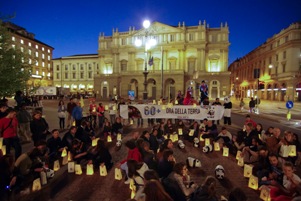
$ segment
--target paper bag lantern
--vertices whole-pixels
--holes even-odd
[[[164,105],[162,105],[162,110],[165,110],[166,108],[166,106]]]
[[[209,146],[210,144],[210,140],[211,139],[207,138],[205,140],[205,146]]]
[[[238,149],[236,156],[236,158],[237,160],[241,158],[241,156],[242,152],[239,150]]]
[[[3,156],[6,155],[6,145],[2,145],[2,148],[1,148]]]
[[[67,156],[67,153],[66,148],[64,148],[61,154],[61,157],[63,157]]]
[[[196,106],[196,103],[193,103],[193,108],[196,108],[197,104]]]
[[[99,168],[100,174],[100,176],[107,176],[107,170],[105,165],[101,166],[101,164]]]
[[[68,165],[68,173],[74,173],[75,171],[75,163],[73,162],[69,162]]]
[[[41,172],[40,173],[40,177],[41,181],[40,179],[42,185],[46,185],[47,183],[47,177],[45,172],[43,171]]]
[[[134,199],[136,195],[136,190],[132,190],[131,193],[131,199]]]
[[[111,135],[108,135],[107,138],[107,142],[112,142],[112,138]]]
[[[158,102],[158,105],[161,105],[162,103],[162,101],[160,99]]]
[[[203,137],[202,138],[202,133],[200,136],[200,141],[203,141],[201,142],[205,141]]]
[[[38,178],[34,180],[33,183],[32,188],[32,192],[39,191],[41,188],[41,182],[40,178]]]
[[[261,199],[264,201],[269,201],[271,200],[270,193],[270,188],[266,186],[262,185],[264,186],[259,187],[261,188],[260,196],[260,200]]]
[[[229,155],[229,148],[227,147],[223,147],[223,156],[228,157]]]
[[[54,165],[53,169],[54,171],[58,171],[60,169],[60,165],[59,160],[55,160],[57,161],[54,161]]]
[[[172,141],[174,142],[178,141],[178,134],[173,134],[172,137],[173,135]]]
[[[248,187],[253,189],[256,190],[258,189],[258,177],[254,176],[255,175],[251,175],[249,179],[248,186]]]
[[[220,151],[220,146],[219,142],[215,142],[214,145],[214,151]]]
[[[121,170],[120,168],[115,168],[115,179],[117,180],[121,180],[122,179],[122,175]]]
[[[130,119],[130,125],[133,125],[134,123],[133,119]]]
[[[167,107],[170,108],[174,107],[173,106],[173,104],[172,103],[168,103]]]
[[[121,141],[122,140],[122,136],[121,133],[118,133],[117,136],[117,141]]]
[[[72,123],[72,126],[75,126],[76,122],[74,120]]]
[[[189,134],[189,136],[193,136],[194,134],[194,129],[190,129]]]
[[[136,192],[136,188],[135,183],[133,179],[130,179],[129,189],[131,190],[135,190]]]
[[[249,178],[252,174],[253,166],[248,164],[244,164],[244,177],[245,177]]]
[[[237,161],[238,166],[243,167],[244,165],[244,161],[242,157],[241,157],[238,159],[238,163]]]
[[[93,175],[94,173],[93,164],[87,164],[86,171],[86,175]]]
[[[77,175],[81,175],[82,173],[82,169],[80,164],[75,164],[75,174]]]
[[[63,157],[62,161],[62,165],[66,165],[68,162],[68,156],[64,156],[66,157]]]
[[[178,100],[175,100],[175,104],[178,105]]]
[[[289,152],[288,156],[294,157],[297,156],[296,151],[296,146],[294,145],[289,145]]]
[[[168,135],[163,135],[164,139],[168,139]]]
[[[3,143],[3,138],[0,137],[0,149],[2,149]]]
[[[156,105],[156,100],[153,100],[153,104]]]
[[[108,105],[105,105],[105,110],[109,110],[109,109]]]
[[[289,146],[285,145],[281,145],[280,152],[279,150],[279,155],[283,157],[288,157],[290,150],[289,151]]]
[[[116,110],[116,106],[114,104],[112,108],[115,112]]]
[[[93,147],[97,146],[97,141],[98,143],[99,138],[94,138],[92,141],[92,145]]]
[[[183,131],[182,128],[179,128],[178,131],[178,135],[183,135]]]
[[[70,151],[68,151],[68,161],[72,161],[72,155]]]

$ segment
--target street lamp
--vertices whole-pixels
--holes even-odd
[[[144,65],[144,69],[143,73],[144,77],[144,83],[143,100],[147,100],[148,96],[147,87],[147,78],[149,71],[148,73],[147,66],[147,52],[149,49],[157,44],[157,41],[153,38],[150,36],[150,32],[149,28],[151,23],[150,22],[149,20],[144,20],[143,25],[143,26],[145,30],[144,39],[145,37],[144,44],[144,48],[145,46],[144,52],[145,56]],[[138,47],[142,46],[142,40],[138,38],[138,39],[135,40],[135,45]]]

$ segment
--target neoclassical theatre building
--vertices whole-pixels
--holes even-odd
[[[276,101],[285,101],[289,100],[296,101],[301,101],[301,22],[297,22],[290,25],[268,39],[263,44],[256,48],[246,55],[230,64],[229,69],[231,72],[231,84],[232,92],[238,97],[246,98],[247,97],[256,97],[267,100]]]
[[[106,99],[111,96],[116,95],[127,98],[129,91],[134,91],[135,99],[142,99],[146,87],[148,100],[159,99],[161,96],[175,98],[179,90],[185,93],[188,87],[192,88],[194,97],[199,99],[199,86],[202,80],[205,80],[208,86],[210,100],[219,97],[223,97],[230,94],[230,73],[228,69],[229,31],[227,23],[219,25],[220,27],[212,28],[204,21],[195,26],[186,26],[184,22],[180,23],[176,26],[172,26],[157,22],[150,23],[150,27],[136,30],[135,27],[129,27],[128,31],[121,32],[117,29],[113,29],[112,36],[106,36],[102,32],[98,39],[98,55],[77,55],[69,57],[64,57],[53,60],[54,76],[54,83],[65,88],[70,88],[71,93],[80,90],[93,89],[98,99]],[[151,40],[156,42],[150,48],[147,42]],[[136,43],[138,39],[142,42],[138,47]]]

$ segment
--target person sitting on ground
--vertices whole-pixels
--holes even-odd
[[[123,134],[123,126],[121,122],[121,118],[120,117],[116,117],[115,121],[112,125],[112,134],[115,136],[119,133]]]
[[[192,195],[190,201],[199,201],[203,200],[210,201],[217,201],[219,200],[216,194],[216,189],[217,183],[216,179],[212,176],[207,176],[205,180],[202,185],[195,190]]]
[[[236,155],[237,151],[242,151],[243,147],[245,147],[244,140],[244,135],[243,131],[240,131],[236,134],[238,135],[235,135],[232,137],[233,151],[232,153],[235,155]]]
[[[160,148],[158,153],[157,154],[157,160],[158,162],[163,159],[163,154],[164,150],[168,149],[172,150],[173,148],[173,143],[171,139],[165,139],[163,143],[163,144],[160,145]]]
[[[146,163],[149,168],[152,169],[157,170],[157,163],[155,159],[155,155],[153,151],[153,150],[150,149],[150,145],[147,141],[143,141],[141,145],[142,147],[142,148],[141,152],[144,163]]]
[[[254,163],[258,161],[258,153],[259,139],[255,137],[253,137],[252,140],[252,145],[250,146],[246,146],[242,149],[242,153],[241,155],[243,158],[244,163],[247,164]]]
[[[72,148],[70,149],[70,153],[71,151],[73,161],[77,162],[75,163],[78,164],[86,164],[88,158],[87,157],[87,151],[85,145],[84,147],[84,143],[77,139],[74,139],[72,142]]]
[[[267,138],[271,137],[273,134],[274,127],[270,126],[265,132],[263,135],[262,133],[261,140],[265,145],[266,143]]]
[[[246,195],[242,189],[238,187],[237,187],[233,189],[232,189],[229,194],[228,200],[231,201],[247,201],[248,199]]]
[[[173,200],[169,195],[164,189],[160,182],[156,180],[150,180],[145,184],[144,191],[145,196],[144,200],[147,201],[173,201]],[[138,201],[140,201],[139,199]]]
[[[189,132],[188,132],[186,137],[188,141],[189,140],[191,142],[195,139],[193,138],[198,138],[200,132],[198,122],[196,121],[195,120],[189,128]],[[190,132],[194,131],[193,132],[193,133]]]
[[[293,135],[293,133],[290,131],[284,131],[284,137],[280,142],[281,147],[282,145],[286,145],[287,146],[292,145],[296,147],[296,151],[298,146],[298,145],[295,140],[294,142]],[[294,165],[298,157],[296,152],[296,156],[291,156],[285,157],[281,156],[287,161],[291,161]]]
[[[253,123],[249,123],[245,125],[245,131],[243,132],[244,134],[244,142],[245,146],[252,146],[252,139],[254,138],[258,138],[258,136],[252,124]]]
[[[97,168],[101,165],[101,166],[105,165],[107,170],[109,170],[111,169],[113,165],[112,161],[112,157],[106,145],[104,140],[101,139],[97,141],[97,146],[95,147],[90,148],[88,151],[88,156],[92,161],[93,165]]]
[[[130,180],[128,176],[128,168],[127,161],[131,159],[134,160],[136,160],[138,162],[143,162],[141,153],[136,145],[135,140],[128,140],[125,144],[125,145],[128,149],[128,151],[127,158],[121,161],[117,166],[119,168],[120,168],[125,171],[126,175],[126,179],[125,184],[129,184],[130,182]]]
[[[104,124],[104,127],[102,132],[102,136],[106,139],[107,139],[107,136],[111,136],[113,140],[112,132],[112,128],[111,124],[107,119]]]
[[[266,144],[269,151],[270,152],[278,154],[279,153],[279,149],[281,145],[281,138],[282,140],[281,134],[281,130],[278,128],[274,128],[273,131],[273,135],[270,137],[266,139]]]
[[[150,134],[149,142],[150,144],[150,148],[154,153],[155,154],[156,154],[159,148],[159,143],[160,145],[163,140],[161,139],[156,138],[158,137],[158,131],[157,129],[153,129],[151,133]]]
[[[212,120],[208,120],[207,125],[205,125],[205,130],[200,134],[202,134],[202,138],[205,138],[203,139],[208,138],[214,139],[216,138],[218,134],[218,130],[216,124],[213,124]]]
[[[92,142],[92,140],[94,136],[90,136],[90,133],[86,131],[87,123],[86,119],[85,121],[84,119],[81,123],[81,124],[77,129],[75,136],[78,139],[85,144],[83,145],[86,146],[86,150],[87,149],[91,146]]]
[[[192,193],[196,190],[198,186],[193,182],[190,179],[190,175],[188,174],[188,170],[186,164],[182,162],[178,163],[177,163],[174,165],[173,172],[170,173],[168,177],[169,178],[173,181],[177,183],[180,188],[180,189],[186,197],[187,198],[189,198]]]
[[[76,140],[76,136],[75,135],[77,131],[77,127],[76,126],[72,126],[68,129],[70,130],[66,133],[65,134],[62,140],[63,145],[64,147],[68,147],[68,150],[71,150],[72,146],[72,143],[75,138]]]
[[[179,119],[177,122],[177,124],[175,126],[175,132],[179,134],[179,136],[181,136],[180,133],[180,129],[182,132],[182,136],[186,136],[188,132],[188,130],[183,121],[184,120]]]
[[[167,149],[163,151],[163,158],[158,163],[158,173],[160,178],[166,178],[172,171],[175,164],[175,159],[173,155],[173,151],[169,149]]]
[[[168,119],[165,125],[164,126],[164,130],[165,134],[164,132],[165,135],[169,135],[173,133],[174,131],[174,126],[171,119]]]
[[[1,197],[0,200],[11,200],[10,197],[11,190],[17,190],[17,177],[14,173],[13,171],[14,163],[13,156],[11,155],[6,155],[4,156],[0,156],[0,193]]]
[[[255,130],[258,135],[258,137],[262,142],[263,135],[265,134],[265,130],[263,130],[263,128],[262,124],[258,123],[255,128],[254,130]]]
[[[68,148],[66,147],[64,147],[63,143],[59,135],[59,130],[57,129],[53,129],[51,133],[52,133],[52,137],[47,140],[47,147],[49,151],[49,157],[48,155],[49,161],[50,165],[51,164],[56,160],[60,159],[61,155],[61,151],[62,152],[64,148]]]
[[[232,134],[228,131],[226,127],[222,127],[222,130],[221,131],[217,137],[217,138],[214,139],[215,142],[218,142],[227,146],[227,147],[231,147],[230,146],[232,139]]]

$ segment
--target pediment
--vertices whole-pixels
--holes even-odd
[[[183,32],[183,30],[181,28],[177,27],[175,27],[158,22],[153,22],[149,28],[148,29],[148,33],[154,35],[159,35],[165,33],[176,33]],[[132,36],[138,36],[145,35],[146,33],[144,28],[137,30],[137,32]]]

